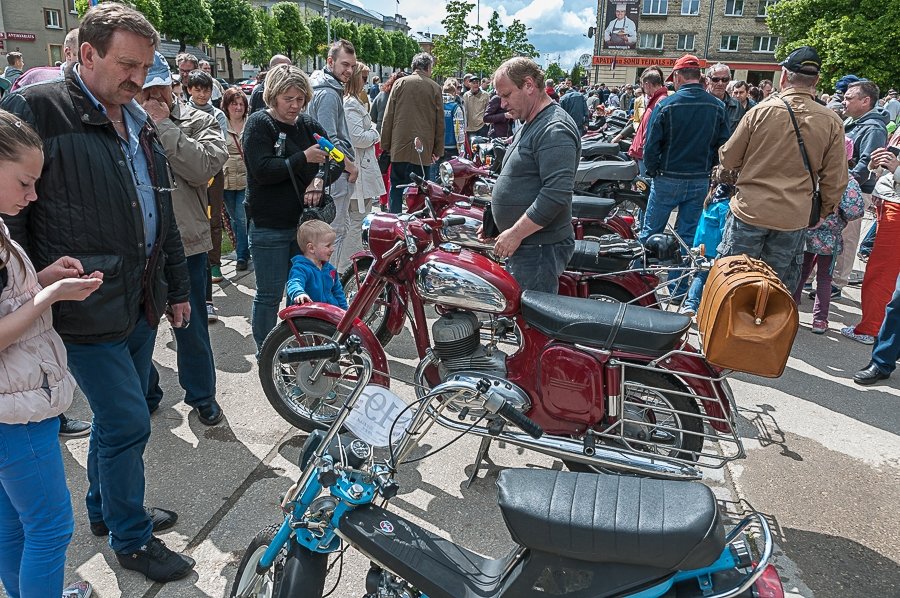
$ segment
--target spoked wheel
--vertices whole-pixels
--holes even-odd
[[[383,290],[370,309],[361,319],[372,331],[380,342],[386,346],[393,338],[387,327],[391,305],[391,301],[393,290],[389,284]],[[341,281],[348,303],[352,302],[358,291],[360,286],[365,279],[372,262],[372,258],[364,258],[356,261],[356,268],[352,263],[341,275]]]
[[[274,563],[264,575],[258,575],[256,569],[259,562],[273,540],[279,528],[279,525],[272,525],[260,531],[248,546],[239,565],[230,594],[232,598],[238,597],[245,598],[273,598],[277,596],[281,581],[283,569],[287,551],[282,549]]]
[[[287,421],[296,427],[307,432],[328,427],[355,386],[360,372],[358,357],[343,356],[338,362],[327,362],[323,371],[316,379],[310,377],[319,362],[283,363],[279,357],[281,351],[288,348],[320,345],[331,341],[337,329],[330,323],[308,318],[297,318],[292,321],[297,330],[296,336],[287,322],[283,321],[269,333],[260,352],[259,361],[259,373],[262,386],[268,400],[275,410]]]
[[[628,303],[634,300],[636,297],[624,288],[608,281],[597,280],[590,282],[588,298],[600,301],[614,303]]]
[[[703,423],[701,419],[690,414],[700,415],[699,408],[694,400],[676,393],[686,390],[664,376],[653,372],[630,368],[625,381],[625,403],[622,426],[622,437],[615,440],[603,438],[604,443],[623,446],[633,451],[696,462],[703,445]],[[573,471],[606,471],[603,469],[573,461],[565,461],[566,466]]]

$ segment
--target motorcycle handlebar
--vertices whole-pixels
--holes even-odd
[[[410,175],[410,179],[415,183],[419,185],[424,185],[426,182],[424,178],[423,178],[419,175],[415,173],[411,173]]]
[[[322,345],[303,347],[289,348],[282,350],[279,354],[279,360],[284,363],[296,363],[324,359],[335,361],[341,356],[341,345],[336,342],[332,341]]]
[[[465,217],[461,216],[451,216],[443,218],[443,222],[445,226],[451,226],[464,225],[467,221]]]
[[[507,402],[504,402],[497,412],[502,417],[527,433],[535,439],[539,439],[543,434],[543,429],[535,422],[521,412],[517,410]]]

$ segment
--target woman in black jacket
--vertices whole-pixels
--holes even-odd
[[[317,144],[313,135],[327,136],[325,130],[309,116],[301,113],[313,93],[307,75],[299,67],[284,64],[274,67],[267,75],[263,99],[269,108],[252,113],[245,126],[242,141],[247,170],[247,212],[250,220],[249,233],[250,248],[256,276],[256,290],[252,310],[252,331],[258,350],[276,323],[277,310],[283,295],[293,256],[300,253],[296,240],[296,232],[304,207],[318,204],[327,183],[339,176],[341,168],[325,170],[326,154]]]

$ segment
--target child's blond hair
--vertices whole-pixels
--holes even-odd
[[[297,230],[297,242],[300,248],[301,252],[305,255],[308,243],[315,243],[325,235],[331,234],[335,234],[331,226],[322,220],[308,220],[300,225]]]

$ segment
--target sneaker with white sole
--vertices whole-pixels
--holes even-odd
[[[206,303],[206,307],[208,322],[212,323],[218,321],[218,317],[216,313],[217,309],[212,303]]]
[[[89,598],[92,594],[92,586],[90,582],[84,581],[80,581],[65,587],[62,593],[62,598]]]
[[[875,339],[872,335],[856,334],[853,326],[841,328],[840,332],[842,336],[863,344],[866,345],[874,345]]]

